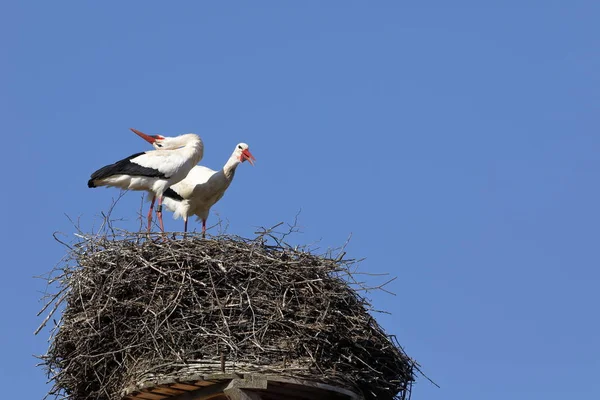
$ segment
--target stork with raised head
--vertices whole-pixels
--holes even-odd
[[[156,198],[158,198],[157,216],[161,231],[164,231],[162,216],[162,208],[164,193],[172,185],[184,179],[193,167],[202,159],[204,148],[202,140],[198,135],[190,133],[174,137],[166,137],[159,135],[147,135],[132,128],[132,131],[154,146],[156,150],[137,153],[115,163],[103,167],[93,173],[88,182],[88,187],[92,188],[102,186],[117,187],[123,189],[148,191],[153,193],[151,205],[148,217],[148,228],[150,232],[153,208]]]
[[[195,166],[182,181],[172,186],[164,192],[164,206],[174,213],[174,218],[182,217],[184,221],[184,232],[187,232],[187,224],[189,216],[196,215],[202,222],[202,236],[205,237],[206,229],[206,223],[211,207],[220,200],[231,183],[238,165],[246,160],[254,166],[255,157],[250,153],[248,144],[239,143],[222,169],[216,171],[203,166]]]

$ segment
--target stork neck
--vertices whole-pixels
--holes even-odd
[[[203,156],[203,143],[199,136],[195,134],[188,134],[180,136],[178,139],[181,141],[181,148],[193,158],[193,164],[197,164],[201,160]]]
[[[234,154],[233,153],[226,163],[223,168],[223,172],[226,178],[226,179],[230,180],[234,178],[235,171],[237,167],[241,162],[238,157]]]

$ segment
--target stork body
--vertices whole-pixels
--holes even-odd
[[[254,158],[245,143],[239,143],[236,148],[222,169],[216,171],[203,166],[194,166],[185,178],[165,191],[164,203],[165,207],[174,213],[174,218],[184,218],[184,232],[187,232],[187,223],[190,216],[195,215],[202,221],[202,234],[205,238],[206,223],[211,207],[222,198],[225,192],[233,180],[237,166],[247,160],[253,165]]]
[[[161,230],[165,231],[162,219],[162,202],[165,191],[172,185],[184,179],[190,170],[202,159],[204,148],[203,143],[199,136],[194,134],[187,134],[174,137],[165,137],[158,135],[150,136],[132,129],[137,134],[152,144],[157,150],[149,151],[135,154],[117,162],[99,169],[92,174],[87,186],[91,188],[102,186],[116,187],[131,190],[143,190],[153,192],[153,197],[150,212],[148,216],[148,227],[150,231],[153,206],[156,198],[158,198],[158,205],[157,214]]]

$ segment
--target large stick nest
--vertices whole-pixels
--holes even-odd
[[[393,337],[387,335],[370,314],[371,306],[358,292],[362,288],[352,274],[356,262],[329,254],[317,255],[306,249],[293,248],[276,239],[267,241],[264,234],[252,240],[226,236],[205,240],[193,235],[181,240],[147,240],[145,235],[126,232],[117,236],[86,236],[69,250],[69,255],[55,269],[50,279],[56,289],[42,311],[48,313],[43,326],[55,311],[63,309],[62,316],[52,331],[48,353],[41,357],[53,386],[49,394],[60,398],[106,400],[120,399],[128,388],[156,379],[168,377],[183,378],[190,374],[221,372],[223,364],[228,372],[251,372],[274,373],[344,386],[362,393],[368,399],[401,399],[409,392],[416,363],[405,354]]]

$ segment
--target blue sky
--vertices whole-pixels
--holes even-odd
[[[336,1],[174,2],[5,2],[0,5],[0,36],[4,55],[0,64],[0,114],[5,148],[1,162],[5,189],[1,201],[4,223],[2,247],[4,265],[0,293],[4,322],[0,333],[4,362],[0,363],[0,380],[5,398],[41,398],[49,388],[32,355],[45,352],[47,331],[34,337],[43,283],[31,278],[50,270],[65,252],[51,237],[56,230],[71,237],[74,230],[65,215],[80,219],[83,229],[91,230],[118,191],[85,187],[91,171],[149,147],[127,128],[170,135],[196,131],[206,143],[203,165],[220,168],[240,140],[248,143],[257,160],[256,166],[241,165],[225,198],[212,209],[228,220],[230,233],[251,236],[257,227],[293,220],[299,209],[303,233],[294,240],[328,247],[342,244],[351,232],[350,256],[367,258],[362,269],[399,276],[388,288],[398,295],[371,294],[375,307],[392,312],[379,319],[442,389],[420,378],[414,389],[414,400],[600,398],[599,247],[599,160],[600,3],[593,1],[476,1],[380,2]],[[114,210],[123,228],[136,229],[141,195],[130,191]],[[180,230],[182,222],[166,216],[167,229]]]

